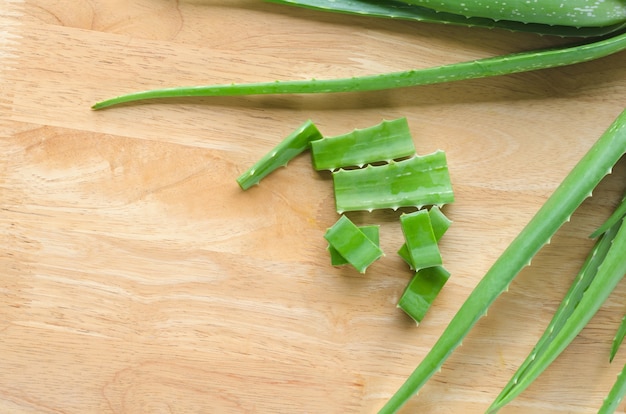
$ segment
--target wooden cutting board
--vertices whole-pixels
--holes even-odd
[[[0,413],[373,413],[379,409],[423,358],[476,283],[584,153],[626,106],[626,53],[597,61],[553,70],[451,84],[358,94],[169,100],[123,106],[99,112],[89,110],[93,102],[127,92],[168,86],[272,80],[344,77],[423,67],[551,46],[565,40],[534,35],[339,16],[270,4],[259,0],[135,0],[77,0],[71,3],[51,0],[3,0],[0,11]],[[445,265],[453,275],[421,325],[417,326],[395,306],[412,274],[395,253],[403,241],[396,211],[350,214],[358,224],[380,224],[384,257],[361,275],[349,268],[331,268],[323,234],[336,220],[330,175],[314,171],[305,153],[249,191],[241,191],[234,179],[301,123],[311,118],[325,135],[337,135],[403,116],[407,118],[419,153],[446,150],[457,201],[443,210],[455,223],[440,242]],[[608,216],[623,193],[626,164],[622,162],[499,300],[404,412],[429,413],[483,413],[539,337],[593,243],[586,236]],[[592,413],[598,408],[624,361],[623,352],[609,365],[610,343],[625,309],[623,283],[561,358],[502,413]]]

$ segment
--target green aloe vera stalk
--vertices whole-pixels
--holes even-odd
[[[450,274],[447,270],[440,266],[436,266],[419,270],[414,276],[406,288],[398,303],[398,307],[400,308],[418,323],[421,322],[434,301],[449,278]]]
[[[369,165],[363,169],[347,170],[341,169],[333,173],[336,208],[339,213],[347,211],[365,210],[369,211],[385,208],[416,207],[420,208],[426,205],[441,205],[453,202],[454,197],[445,154],[442,150],[431,154],[423,156],[417,156],[406,160],[395,162],[380,166]]]
[[[379,225],[372,225],[368,226],[357,226],[364,234],[368,239],[372,241],[375,245],[379,247]],[[329,245],[328,248],[331,258],[331,265],[336,266],[344,265],[349,263],[334,247]]]
[[[361,273],[365,273],[367,267],[384,255],[382,250],[370,239],[351,221],[345,216],[341,216],[339,220],[330,228],[327,231],[324,236],[330,245],[344,258]]]
[[[404,235],[411,267],[418,271],[424,268],[442,265],[442,258],[438,247],[437,240],[434,234],[430,218],[428,211],[423,209],[409,214],[402,214],[400,217],[401,227]]]
[[[486,314],[487,310],[500,294],[504,292],[515,277],[530,261],[541,248],[570,217],[578,207],[591,193],[605,175],[611,172],[612,168],[626,151],[626,109],[596,142],[571,171],[530,221],[496,261],[468,297],[434,346],[405,382],[383,407],[379,413],[393,413],[399,409],[434,375],[479,319]],[[615,261],[624,263],[622,249]],[[595,299],[602,300],[599,294]]]
[[[306,120],[302,125],[283,140],[273,149],[240,176],[236,179],[243,191],[258,183],[262,179],[275,170],[280,167],[286,166],[289,161],[310,147],[310,142],[323,138],[315,125],[310,120]]]
[[[383,161],[389,161],[415,155],[416,151],[406,118],[400,118],[395,120],[385,121],[377,125],[367,128],[355,130],[349,133],[333,137],[328,137],[311,142],[311,148],[313,163],[316,170],[335,170],[339,168],[354,166],[361,167],[366,164]]]

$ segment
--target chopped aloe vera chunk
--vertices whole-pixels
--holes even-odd
[[[400,118],[395,120],[385,121],[377,125],[363,129],[357,129],[347,134],[325,138],[311,142],[312,157],[315,170],[335,170],[339,168],[353,166],[361,167],[366,164],[382,161],[389,161],[415,155],[416,151],[406,118]]]
[[[400,220],[402,229],[406,243],[406,254],[408,253],[409,264],[413,269],[418,270],[429,267],[438,266],[442,265],[442,259],[437,242],[433,230],[429,214],[427,210],[419,210],[413,213],[400,215]]]
[[[449,278],[450,274],[447,270],[440,266],[436,266],[423,269],[417,272],[407,286],[398,303],[398,307],[400,308],[418,323],[422,321],[425,315],[435,299]]]
[[[365,235],[369,239],[377,246],[379,246],[379,225],[371,225],[369,226],[357,226]],[[331,257],[331,265],[338,266],[348,264],[348,262],[334,247],[329,245],[328,249]]]
[[[433,233],[437,242],[443,236],[450,226],[451,220],[447,218],[438,206],[432,206],[428,211],[430,217]],[[406,243],[404,243],[397,253],[405,260],[412,270],[415,269],[410,255],[408,247]]]
[[[310,142],[321,139],[322,135],[312,121],[308,120],[301,125],[301,126],[280,142],[277,146],[264,156],[250,168],[239,177],[237,181],[241,188],[245,190],[258,183],[266,176],[281,166],[286,166],[289,161],[310,147]]]
[[[367,237],[364,232],[345,216],[341,216],[339,220],[330,228],[327,231],[324,236],[331,246],[350,264],[356,268],[361,273],[365,273],[366,268],[375,261],[384,255],[379,246]]]
[[[431,221],[433,232],[437,241],[439,241],[449,228],[451,224],[451,220],[446,216],[444,214],[438,206],[432,206],[429,210],[429,216]]]
[[[452,202],[454,198],[445,154],[442,150],[423,156],[416,156],[406,160],[398,161],[393,161],[388,164],[380,166],[369,165],[365,168],[350,170],[341,169],[333,173],[336,208],[339,213],[347,211],[366,210],[370,211],[385,208],[415,207],[420,208],[426,205],[440,205]]]

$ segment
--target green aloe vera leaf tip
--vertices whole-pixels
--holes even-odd
[[[384,255],[382,250],[371,240],[349,219],[344,214],[333,226],[326,231],[324,237],[333,248],[353,266],[361,273],[365,273],[367,267]]]
[[[333,173],[333,178],[337,213],[348,211],[364,210],[371,211],[375,209],[390,208],[395,210],[401,207],[415,207],[420,208],[426,205],[441,205],[453,202],[454,197],[445,154],[442,150],[431,154],[423,156],[417,156],[409,159],[378,166],[369,165],[363,169],[347,170],[341,169]]]
[[[311,141],[320,139],[322,136],[312,121],[308,120],[284,139],[274,148],[264,156],[251,167],[238,177],[237,181],[241,188],[245,190],[258,183],[262,179],[275,170],[280,167],[286,166],[289,161],[309,148]]]
[[[406,118],[400,118],[389,121],[384,121],[377,125],[368,128],[358,129],[346,134],[325,138],[311,142],[311,151],[314,166],[316,170],[335,170],[339,168],[354,166],[362,167],[363,165],[381,161],[389,161],[415,155],[416,151]]]

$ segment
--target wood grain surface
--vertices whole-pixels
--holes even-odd
[[[180,99],[128,105],[99,112],[89,110],[93,102],[127,92],[169,86],[269,80],[343,77],[422,67],[556,45],[567,40],[524,34],[332,15],[249,0],[1,0],[0,11],[0,413],[376,413],[422,359],[476,283],[584,153],[618,115],[626,104],[626,53],[566,68],[458,83],[361,94]],[[446,150],[457,201],[444,209],[454,224],[440,243],[445,265],[453,275],[421,325],[417,326],[395,306],[412,273],[395,253],[403,242],[396,211],[349,214],[358,224],[381,224],[381,245],[387,254],[362,276],[349,268],[331,268],[323,234],[336,220],[330,175],[315,172],[306,153],[244,193],[234,179],[307,118],[313,120],[325,135],[339,134],[402,116],[407,117],[419,153]],[[402,411],[408,413],[480,413],[485,411],[539,337],[593,243],[586,236],[608,216],[624,191],[625,160],[519,276],[437,374]],[[561,358],[502,413],[594,413],[626,359],[624,351],[609,365],[610,343],[626,307],[622,284]]]

